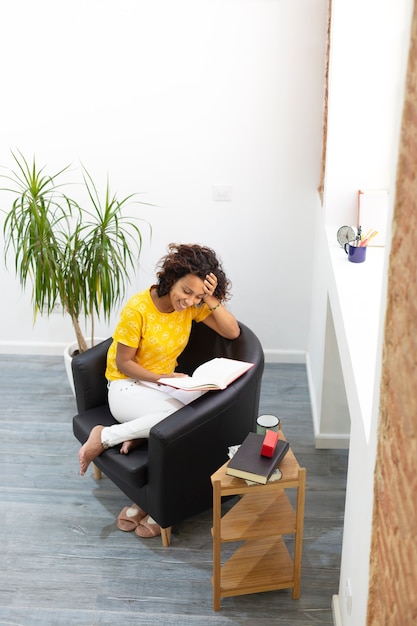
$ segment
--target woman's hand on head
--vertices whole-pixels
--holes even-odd
[[[214,273],[209,273],[206,277],[204,281],[204,290],[206,295],[209,296],[213,296],[218,283],[217,277],[216,277]]]
[[[209,273],[204,281],[204,287],[205,295],[203,298],[205,304],[209,307],[211,315],[202,321],[204,323],[225,338],[234,339],[238,337],[240,333],[240,329],[236,318],[222,305],[222,301],[214,295],[218,282],[216,275],[213,273]]]

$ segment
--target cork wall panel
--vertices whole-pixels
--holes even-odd
[[[392,244],[389,267],[388,298],[384,342],[381,387],[380,420],[375,477],[375,498],[373,520],[367,626],[406,626],[417,623],[417,13],[415,4],[412,28],[397,177]]]

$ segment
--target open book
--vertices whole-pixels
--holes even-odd
[[[200,365],[194,372],[192,376],[188,377],[159,378],[158,383],[174,387],[180,389],[193,391],[198,390],[220,390],[224,389],[253,366],[255,364],[247,362],[225,358],[215,358]]]

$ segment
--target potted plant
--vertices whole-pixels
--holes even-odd
[[[3,190],[12,193],[12,206],[6,214],[3,230],[5,241],[5,260],[7,265],[9,252],[13,252],[14,269],[22,287],[32,284],[32,301],[35,320],[37,314],[50,315],[59,303],[64,312],[70,315],[75,332],[79,351],[85,351],[88,345],[80,324],[81,316],[90,321],[92,337],[90,344],[94,344],[94,320],[102,317],[107,321],[112,311],[125,296],[131,270],[136,271],[142,247],[142,233],[138,223],[142,218],[125,216],[123,210],[137,194],[131,194],[121,199],[111,193],[108,179],[102,200],[92,177],[86,169],[82,166],[82,181],[85,195],[89,203],[88,207],[83,206],[64,192],[68,185],[63,180],[69,166],[51,175],[46,174],[43,167],[39,168],[34,157],[30,165],[21,152],[12,153],[17,168],[1,176],[8,181]]]

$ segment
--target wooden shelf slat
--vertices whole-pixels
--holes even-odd
[[[221,541],[226,542],[263,537],[295,533],[296,529],[296,514],[285,492],[281,491],[273,495],[269,493],[256,493],[244,495],[236,505],[221,518]]]
[[[223,597],[253,593],[293,587],[294,568],[292,559],[282,538],[270,538],[247,542],[240,547],[221,568],[220,595]]]

